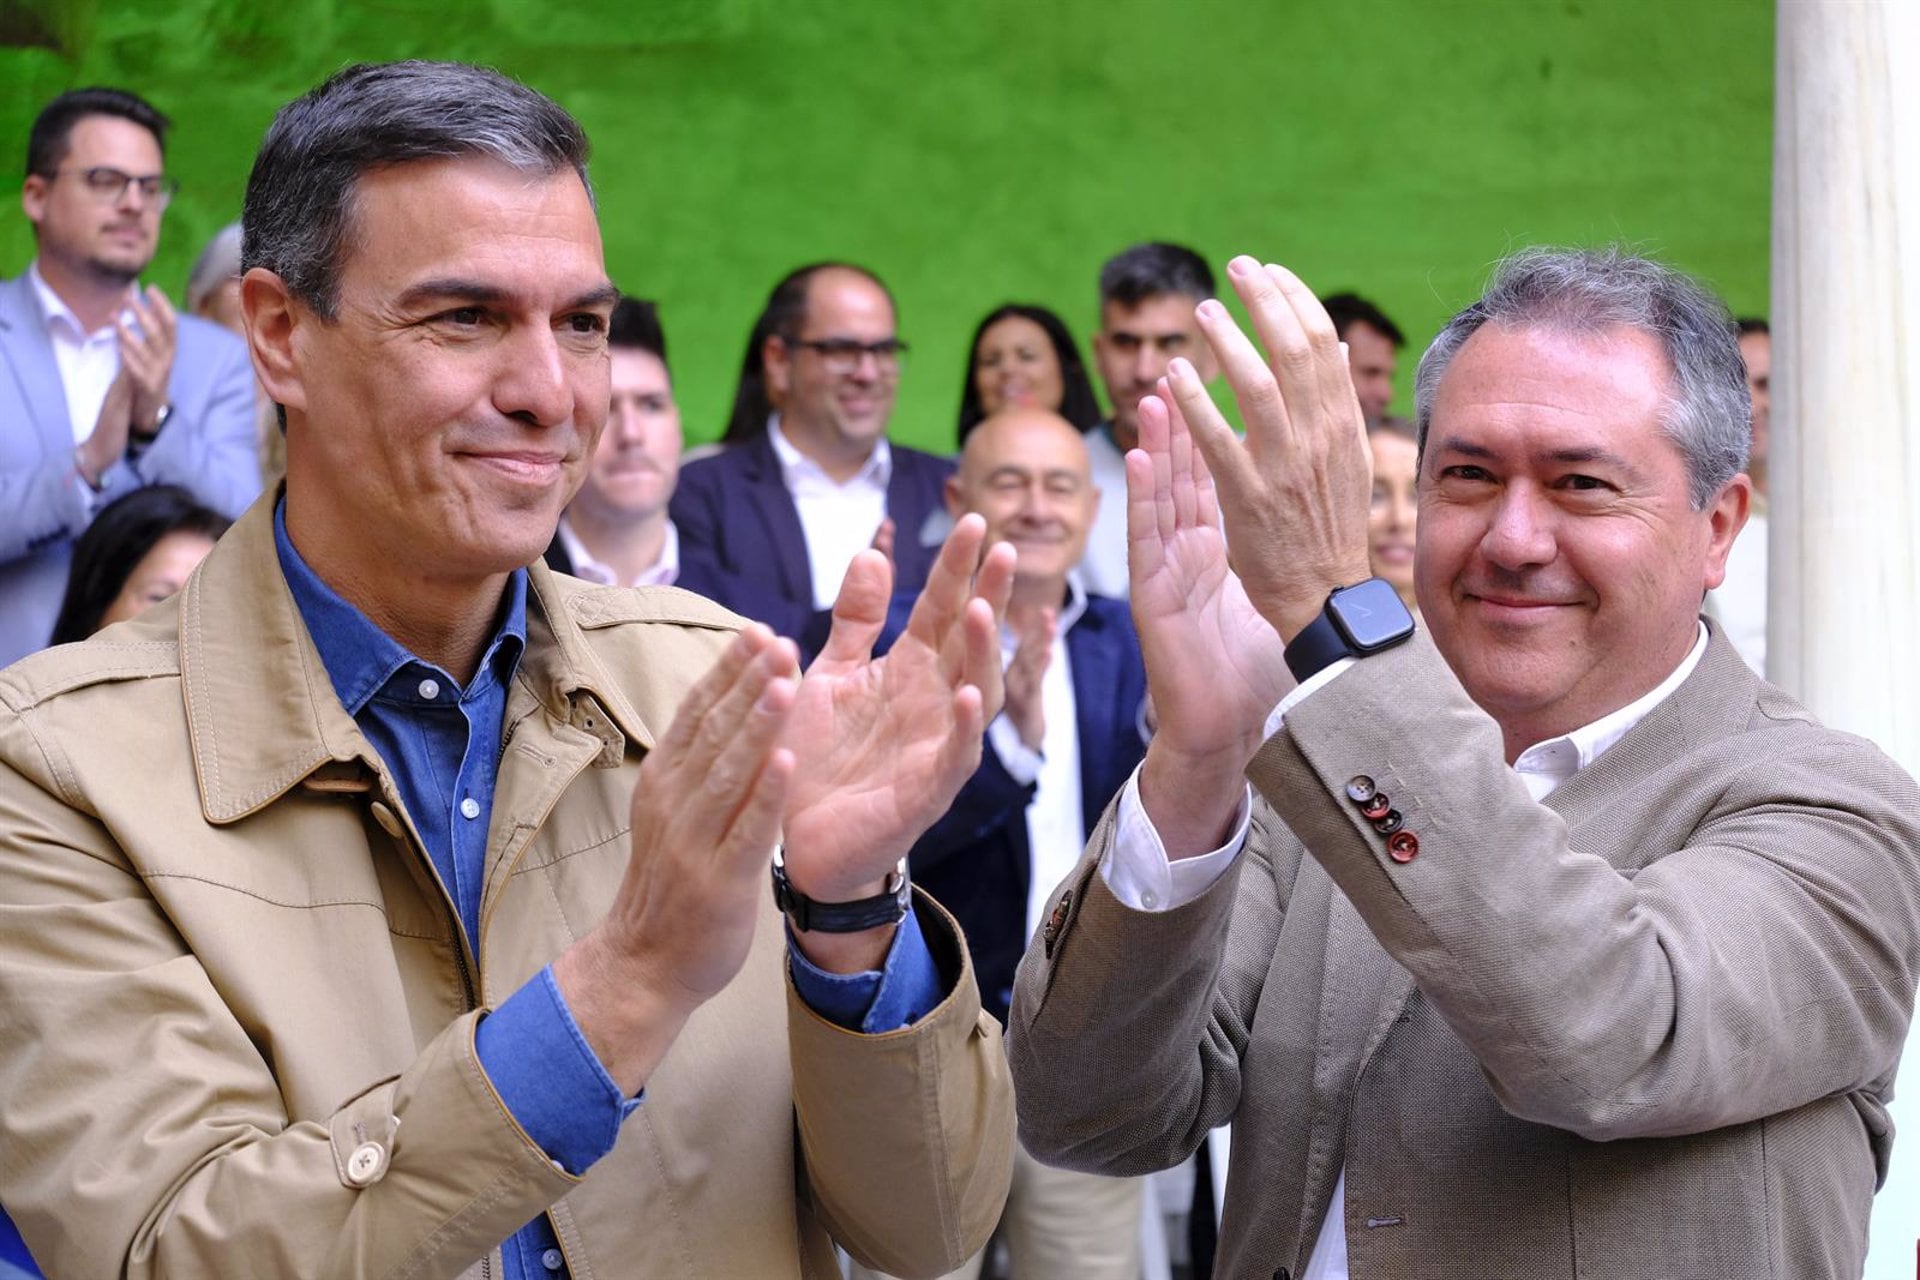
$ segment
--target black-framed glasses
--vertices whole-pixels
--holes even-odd
[[[105,204],[115,204],[122,200],[130,186],[136,186],[144,201],[158,210],[165,209],[179,189],[178,180],[165,175],[133,175],[108,165],[84,168],[56,170],[54,177],[69,174],[77,176],[96,201]]]
[[[864,357],[871,356],[881,372],[897,371],[901,361],[909,350],[908,344],[894,337],[870,343],[863,343],[853,339],[837,338],[814,340],[788,337],[782,340],[791,347],[807,349],[819,355],[830,370],[842,374],[852,373],[858,369]]]

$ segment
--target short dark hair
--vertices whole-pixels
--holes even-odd
[[[979,324],[971,337],[956,438],[961,447],[984,416],[976,381],[980,344],[987,330],[1007,317],[1022,317],[1039,325],[1048,335],[1061,371],[1063,398],[1056,412],[1084,434],[1102,421],[1102,415],[1077,344],[1062,319],[1050,309],[1034,304],[1008,303],[993,309]]]
[[[112,116],[128,120],[148,130],[164,156],[166,133],[171,123],[168,118],[143,99],[130,92],[111,87],[86,87],[62,93],[46,105],[37,116],[30,130],[26,161],[26,175],[52,177],[68,153],[72,130],[82,119],[92,116]]]
[[[1385,336],[1396,350],[1407,344],[1402,330],[1373,303],[1353,292],[1341,292],[1326,297],[1322,302],[1339,336],[1344,338],[1353,324],[1363,323]]]
[[[1167,242],[1147,242],[1130,247],[1104,264],[1098,278],[1101,303],[1114,302],[1126,307],[1134,307],[1151,298],[1166,295],[1179,295],[1202,301],[1215,296],[1215,280],[1212,272],[1202,257],[1191,249]]]
[[[845,261],[821,261],[794,269],[777,283],[751,329],[728,421],[721,442],[735,445],[763,434],[772,408],[766,388],[763,353],[767,339],[776,335],[789,340],[797,336],[806,316],[812,280],[819,273],[830,270],[848,271],[865,279],[881,290],[897,314],[898,309],[890,289],[872,270]]]
[[[666,340],[658,315],[657,303],[621,294],[614,307],[609,322],[608,341],[610,347],[642,350],[652,354],[667,366]]]
[[[339,274],[348,243],[358,178],[375,167],[425,160],[483,156],[530,174],[552,175],[570,168],[592,192],[587,176],[588,140],[576,120],[544,95],[491,69],[460,63],[413,60],[349,66],[276,113],[252,167],[245,195],[242,268],[266,267],[282,277],[291,292],[323,319],[334,318]]]
[[[1743,317],[1735,320],[1735,328],[1738,336],[1744,336],[1752,334],[1770,335],[1770,326],[1768,320],[1763,317]]]
[[[102,615],[120,594],[137,565],[164,537],[177,532],[198,533],[216,541],[231,525],[227,517],[200,504],[190,491],[174,485],[155,485],[135,489],[105,506],[75,542],[67,587],[49,643],[61,644],[85,639],[100,627]]]

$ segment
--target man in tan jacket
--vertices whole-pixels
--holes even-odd
[[[279,113],[247,188],[243,301],[256,372],[286,417],[287,481],[244,517],[171,606],[0,673],[0,1198],[50,1275],[830,1277],[836,1240],[868,1264],[906,1275],[942,1272],[981,1247],[1005,1197],[1012,1110],[995,1022],[981,1014],[958,929],[894,868],[972,770],[1000,689],[996,633],[1013,559],[964,521],[941,555],[905,640],[873,662],[890,576],[876,552],[849,572],[824,654],[801,680],[791,645],[683,592],[586,587],[538,561],[608,414],[607,281],[577,123],[544,97],[494,73],[443,63],[349,68]]]
[[[1920,972],[1920,791],[1873,745],[1833,730],[1756,677],[1697,613],[1747,515],[1747,398],[1730,323],[1718,302],[1676,271],[1615,251],[1518,254],[1434,342],[1417,375],[1422,451],[1416,581],[1426,639],[1388,583],[1367,577],[1368,462],[1361,415],[1328,314],[1292,273],[1242,257],[1228,268],[1265,354],[1211,301],[1196,311],[1246,419],[1239,442],[1183,360],[1140,411],[1145,452],[1128,457],[1133,598],[1159,728],[1147,755],[1024,959],[1009,1027],[1023,1143],[1037,1158],[1124,1174],[1175,1163],[1224,1121],[1234,1123],[1218,1274],[1264,1280],[1858,1277],[1869,1209],[1891,1147],[1888,1103]]]

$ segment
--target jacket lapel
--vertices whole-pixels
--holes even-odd
[[[763,432],[743,446],[743,470],[749,501],[742,504],[761,524],[779,573],[782,594],[811,603],[813,599],[812,575],[805,535],[794,501],[786,486],[769,434]]]
[[[51,454],[73,449],[66,399],[45,318],[25,273],[11,281],[0,283],[0,359],[15,382],[44,448]]]

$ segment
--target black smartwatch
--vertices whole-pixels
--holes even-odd
[[[772,864],[772,885],[775,904],[789,917],[795,929],[805,932],[851,933],[899,923],[907,914],[912,899],[906,859],[902,858],[890,876],[885,890],[878,895],[848,902],[821,902],[808,898],[793,887],[785,872],[783,850],[776,850]]]
[[[1415,629],[1415,620],[1391,584],[1377,576],[1355,585],[1333,591],[1320,614],[1285,647],[1285,661],[1297,680],[1302,683],[1343,657],[1359,657],[1385,650],[1410,639]]]

